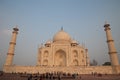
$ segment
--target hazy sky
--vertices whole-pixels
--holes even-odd
[[[55,33],[60,30],[61,26],[63,26],[64,30],[65,31],[74,39],[78,41],[81,45],[84,44],[89,51],[89,55],[91,62],[94,58],[99,64],[100,65],[104,63],[104,62],[109,61],[108,48],[107,49],[106,37],[104,29],[104,24],[106,20],[111,26],[112,31],[112,35],[115,41],[115,45],[118,53],[119,59],[119,63],[120,61],[120,0],[0,0],[0,68],[1,70],[6,58],[9,46],[9,43],[11,39],[12,32],[12,28],[18,25],[19,31],[19,33],[17,37],[17,42],[14,59],[13,64],[20,65],[36,65],[37,59],[37,53],[38,47],[40,44],[52,39]]]

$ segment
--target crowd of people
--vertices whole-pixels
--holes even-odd
[[[26,74],[21,74],[22,77],[26,77],[27,75],[28,79],[29,80],[61,80],[65,79],[63,80],[68,79],[74,79],[72,80],[77,79],[78,75],[79,74],[73,74],[60,72],[53,72],[55,73],[50,73],[38,74],[40,73],[34,74],[28,74],[24,75]]]
[[[73,74],[61,72],[46,73],[42,74],[38,73],[34,74],[22,73],[5,73],[1,71],[0,72],[0,80],[120,80],[120,74],[102,74],[98,73],[100,74],[93,72],[95,73],[87,74],[79,74],[75,73]]]

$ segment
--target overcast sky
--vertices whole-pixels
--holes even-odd
[[[120,0],[0,0],[0,69],[1,71],[3,65],[5,62],[9,46],[9,43],[11,39],[12,33],[12,28],[18,25],[19,31],[19,33],[17,37],[17,42],[13,64],[18,65],[36,65],[37,59],[37,51],[40,44],[52,39],[56,32],[58,32],[61,28],[62,25],[65,31],[70,35],[71,35],[71,38],[77,40],[81,45],[85,44],[86,49],[87,47],[89,51],[89,55],[91,62],[94,58],[98,63],[100,65],[104,63],[104,62],[109,61],[108,49],[106,41],[106,37],[104,29],[105,20],[106,21],[111,24],[112,35],[114,39],[116,48],[118,53],[119,61],[120,63]]]

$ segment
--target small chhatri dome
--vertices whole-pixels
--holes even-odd
[[[49,39],[46,43],[47,44],[51,44],[52,43]]]
[[[19,29],[17,27],[16,25],[16,27],[12,29],[15,31],[19,31]]]
[[[76,40],[72,40],[71,43],[76,43],[77,45],[77,41]]]
[[[61,30],[54,35],[53,40],[54,42],[59,41],[70,41],[71,39],[71,38],[68,33],[66,33],[63,29],[62,27]]]

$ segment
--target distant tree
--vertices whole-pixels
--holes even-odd
[[[105,63],[101,65],[105,66],[110,66],[111,64],[111,62],[105,62]]]
[[[90,64],[92,66],[97,66],[98,63],[94,58]]]

